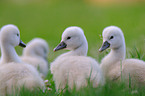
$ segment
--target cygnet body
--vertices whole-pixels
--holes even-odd
[[[95,59],[91,58],[92,57],[87,57],[88,45],[86,38],[83,31],[80,27],[68,27],[63,33],[61,43],[53,50],[56,51],[57,51],[61,49],[66,49],[70,50],[70,51],[59,56],[51,63],[51,73],[53,74],[53,78],[55,82],[57,91],[58,89],[63,90],[68,84],[68,88],[73,89],[74,87],[75,86],[77,90],[78,90],[83,87],[87,86],[87,80],[90,76],[90,81],[91,81],[94,87],[105,84],[104,83],[104,78],[103,78],[101,70],[98,64]]]
[[[102,69],[104,75],[107,81],[108,80],[118,80],[123,79],[127,80],[127,81],[131,80],[132,84],[132,86],[137,86],[141,84],[145,84],[145,62],[141,60],[135,59],[125,59],[126,52],[125,41],[123,33],[121,29],[115,26],[108,26],[110,27],[106,27],[103,31],[103,44],[101,48],[98,50],[101,52],[108,48],[111,49],[110,53],[102,59],[101,65],[100,65]],[[126,82],[128,83],[130,82]]]
[[[36,69],[32,66],[28,64],[22,62],[16,52],[14,47],[18,45],[25,47],[25,44],[20,40],[20,36],[19,29],[14,25],[8,24],[10,25],[6,25],[1,28],[0,36],[1,52],[2,54],[0,64],[0,94],[1,96],[5,96],[7,94],[11,94],[20,91],[21,87],[27,88],[29,90],[33,90],[35,88],[40,88],[44,87],[44,83]]]
[[[27,63],[33,65],[37,70],[38,68],[38,71],[44,76],[42,77],[46,77],[46,76],[48,72],[48,60],[47,62],[49,47],[48,49],[48,45],[46,41],[40,38],[36,38],[32,40],[27,44],[27,47],[23,49],[23,54],[21,58],[21,60]]]

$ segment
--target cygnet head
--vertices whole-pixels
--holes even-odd
[[[101,52],[109,48],[110,49],[118,49],[123,46],[125,46],[125,42],[124,37],[122,30],[118,27],[114,26],[108,26],[110,27],[106,27],[103,31],[102,36],[103,34],[103,42],[102,47],[98,50]]]
[[[19,30],[15,25],[9,24],[10,25],[6,25],[1,28],[0,35],[0,40],[1,44],[5,44],[14,46],[14,47],[18,45],[22,47],[26,47],[26,46],[20,39],[20,34]]]
[[[24,53],[22,54],[27,56],[28,55],[35,56],[39,56],[45,59],[47,59],[48,55],[48,51],[49,51],[48,45],[46,41],[40,38],[35,38],[28,43],[26,48],[24,48],[23,52]]]
[[[82,46],[82,45],[86,45],[84,46],[83,47],[87,48],[85,49],[88,50],[88,46],[86,38],[83,31],[80,27],[72,26],[74,27],[69,27],[65,29],[62,35],[62,39],[60,44],[53,50],[56,51],[57,51],[61,49],[75,50],[81,47],[82,47]]]

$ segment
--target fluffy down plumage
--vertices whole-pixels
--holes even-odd
[[[0,67],[0,78],[1,76],[0,81],[0,96],[5,96],[7,94],[15,94],[19,92],[22,87],[23,89],[23,87],[31,91],[33,91],[35,89],[39,88],[43,90],[44,86],[43,80],[40,77],[40,76],[35,68],[28,64],[17,63],[11,62],[13,63],[2,64]]]
[[[57,90],[58,90],[60,86],[60,89],[64,89],[66,86],[67,83],[68,85],[72,90],[74,86],[75,85],[77,89],[77,90],[81,88],[82,87],[87,86],[88,81],[87,80],[90,76],[90,81],[92,82],[94,87],[97,87],[100,83],[101,85],[103,84],[101,80],[102,80],[102,76],[100,68],[97,63],[96,60],[92,59],[91,57],[79,56],[68,56],[64,57],[59,57],[52,63],[51,70],[53,74],[53,78],[54,78]]]

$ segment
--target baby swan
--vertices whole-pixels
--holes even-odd
[[[51,73],[53,74],[53,78],[55,82],[57,91],[60,89],[61,90],[63,90],[66,86],[67,84],[69,89],[73,89],[74,87],[75,86],[77,90],[78,90],[83,87],[87,86],[87,79],[89,79],[92,83],[94,87],[96,87],[100,85],[103,85],[104,83],[101,70],[97,62],[93,58],[89,57],[87,57],[88,45],[86,38],[83,31],[80,27],[70,27],[66,28],[62,35],[62,39],[60,44],[53,50],[56,51],[57,51],[61,49],[65,49],[72,50],[68,52],[61,55],[54,60],[51,64]],[[90,76],[90,80],[89,78]]]
[[[106,79],[111,80],[116,80],[121,79],[121,78],[129,81],[130,78],[133,86],[137,86],[141,84],[145,84],[145,62],[141,61],[143,60],[133,59],[125,59],[126,52],[125,41],[123,33],[121,29],[115,26],[108,26],[110,27],[106,27],[103,31],[103,44],[101,48],[98,50],[101,52],[108,48],[111,49],[110,53],[102,59],[101,65],[100,65],[102,69],[104,75]]]
[[[41,73],[43,77],[47,77],[46,76],[48,72],[48,60],[47,62],[49,47],[48,49],[48,45],[46,41],[40,38],[36,38],[32,40],[27,44],[27,47],[23,49],[23,54],[21,58],[21,60],[27,63],[32,65]]]
[[[14,47],[18,45],[23,46],[21,47],[26,47],[26,45],[20,40],[20,36],[19,29],[14,25],[8,24],[10,25],[6,25],[1,28],[0,36],[1,52],[2,54],[0,64],[0,96],[6,96],[8,94],[16,94],[16,92],[19,92],[22,87],[27,88],[29,90],[33,90],[35,88],[43,88],[44,84],[43,81],[40,76],[36,69],[32,66],[28,64],[23,63],[20,59],[16,52]]]

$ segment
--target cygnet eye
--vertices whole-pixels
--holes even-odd
[[[18,32],[17,35],[18,36],[19,36]]]
[[[113,39],[114,37],[115,36],[111,36],[110,39]]]
[[[67,40],[71,39],[71,37],[67,37]]]

